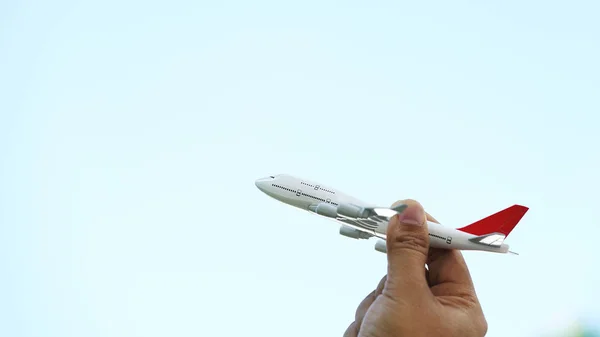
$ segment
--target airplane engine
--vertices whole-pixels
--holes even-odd
[[[364,208],[356,206],[357,205],[347,204],[340,204],[337,208],[337,213],[344,216],[352,218],[368,218],[369,216],[369,212],[364,209]]]
[[[341,226],[339,231],[341,235],[352,238],[357,239],[366,239],[370,238],[368,234],[355,229],[351,228],[347,226]]]
[[[383,253],[387,253],[387,249],[386,242],[382,240],[378,240],[375,245],[375,250],[376,250]]]
[[[309,209],[318,214],[321,215],[333,218],[337,218],[338,213],[337,212],[337,207],[331,204],[325,203],[319,203],[318,205],[314,206],[310,206]]]

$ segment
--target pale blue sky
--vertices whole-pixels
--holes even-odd
[[[600,326],[598,250],[600,227],[596,210],[599,204],[600,90],[600,4],[591,1],[415,2],[304,1],[299,3],[222,1],[218,3],[187,1],[21,1],[0,3],[0,335],[13,337],[256,336],[341,336],[361,299],[375,287],[387,268],[385,256],[373,250],[374,241],[356,241],[340,236],[336,224],[271,200],[254,187],[254,179],[282,172],[318,181],[370,202],[388,205],[401,198],[416,198],[442,223],[459,227],[518,202],[532,208],[506,242],[521,256],[465,253],[490,326],[489,336],[535,336],[579,321]]]

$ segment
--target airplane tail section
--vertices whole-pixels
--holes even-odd
[[[496,233],[503,234],[506,238],[516,226],[528,210],[530,208],[520,205],[514,205],[505,209],[464,227],[458,229],[458,230],[478,236],[483,236],[487,234]]]

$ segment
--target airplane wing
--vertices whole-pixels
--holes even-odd
[[[399,213],[400,213],[406,209],[409,206],[405,204],[401,204],[392,208],[384,207],[369,207],[365,209],[368,210],[374,213],[379,216],[390,218]]]
[[[381,238],[385,238],[385,234],[378,233],[374,230],[381,227],[387,227],[390,218],[407,208],[407,204],[401,204],[392,208],[384,207],[368,207],[364,209],[369,212],[369,216],[365,218],[352,218],[341,216],[337,216],[335,219],[351,227],[366,233],[371,237],[376,236]]]

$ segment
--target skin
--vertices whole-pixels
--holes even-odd
[[[440,223],[424,211],[422,205],[413,200],[396,201],[393,206],[404,203],[409,207],[401,214],[394,216],[390,221],[387,232],[388,272],[373,291],[361,302],[356,311],[355,319],[346,330],[343,337],[396,337],[411,336],[478,337],[485,336],[488,326],[474,288],[468,268],[460,251],[429,248],[426,220]],[[411,220],[415,220],[416,224],[410,224]]]

